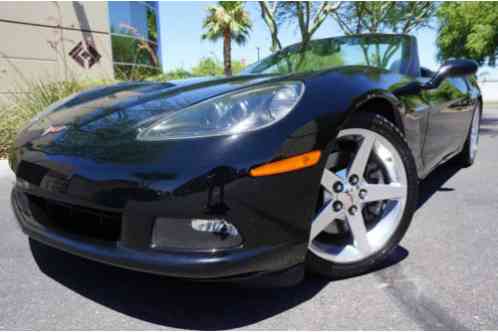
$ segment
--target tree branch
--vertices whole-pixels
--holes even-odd
[[[272,47],[271,45],[272,51],[282,50],[282,46],[280,41],[278,37],[278,25],[275,16],[277,9],[278,2],[273,2],[271,10],[269,7],[267,1],[258,1],[261,11],[261,15],[270,32],[272,40]]]

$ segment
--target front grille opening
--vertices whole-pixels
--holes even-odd
[[[120,239],[122,214],[83,207],[43,198],[31,195],[28,195],[33,216],[37,221],[47,227],[67,233],[92,239],[112,242],[116,242]]]
[[[24,161],[22,161],[19,166],[17,173],[17,177],[21,178],[28,182],[37,186],[39,186],[44,176],[48,173],[48,169],[42,166]]]

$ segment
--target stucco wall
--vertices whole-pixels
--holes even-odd
[[[5,99],[10,93],[25,91],[27,83],[39,80],[43,81],[60,80],[71,77],[96,79],[113,77],[112,55],[110,39],[107,2],[77,2],[0,2],[0,99]],[[72,53],[81,62],[79,63],[71,56],[71,52],[78,44],[81,46]],[[96,50],[97,53],[87,54],[89,49]],[[96,63],[91,63],[90,58],[97,59]]]

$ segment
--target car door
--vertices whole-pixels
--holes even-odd
[[[472,113],[471,101],[469,88],[464,77],[451,77],[444,80],[438,88],[425,91],[424,96],[428,101],[431,106],[429,117],[429,122],[423,152],[423,158],[426,169],[431,169],[458,152],[465,141]]]

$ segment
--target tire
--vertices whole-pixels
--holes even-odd
[[[475,161],[477,153],[477,149],[479,141],[479,129],[482,116],[482,109],[479,103],[474,110],[471,125],[465,142],[462,151],[456,156],[455,160],[458,164],[460,166],[465,168],[473,165]],[[473,139],[472,135],[474,130],[477,130],[475,139],[477,140],[473,142]],[[475,151],[473,151],[473,143],[475,144]]]
[[[373,132],[375,137],[382,142],[390,142],[390,148],[394,148],[393,156],[398,155],[394,160],[398,160],[406,176],[405,180],[401,179],[406,185],[404,197],[399,199],[405,203],[399,205],[404,209],[397,212],[399,221],[390,233],[386,232],[386,240],[367,256],[351,262],[342,257],[342,261],[338,259],[342,253],[332,259],[325,257],[326,253],[321,252],[321,243],[315,244],[322,236],[327,239],[337,235],[327,233],[330,225],[318,235],[314,235],[314,225],[318,223],[323,212],[327,209],[322,207],[313,221],[309,247],[306,262],[307,267],[310,272],[319,274],[333,279],[350,277],[362,274],[379,267],[389,254],[401,241],[409,226],[417,206],[418,192],[418,178],[414,158],[403,135],[395,125],[380,115],[368,113],[357,113],[350,120],[338,136],[342,133],[359,131],[369,134]],[[337,200],[331,199],[329,204],[340,201],[340,197],[353,197],[352,190],[358,189],[347,189],[348,194],[340,193]],[[366,234],[368,243],[372,243],[369,237],[371,232],[388,216],[379,218],[379,223],[374,225]],[[365,209],[367,205],[358,205],[360,213],[365,219]],[[374,154],[367,154],[367,167],[369,166]],[[354,229],[349,221],[349,236],[353,237]],[[329,164],[324,167],[324,175],[322,179],[322,186],[324,186],[325,173]],[[353,239],[353,247],[360,243]],[[354,161],[348,172],[354,169]],[[392,201],[383,200],[381,204]],[[359,151],[353,159],[360,155]],[[346,233],[339,233],[342,237]],[[330,243],[334,246],[334,239]],[[364,229],[369,229],[367,224]],[[357,256],[362,257],[362,253]]]

